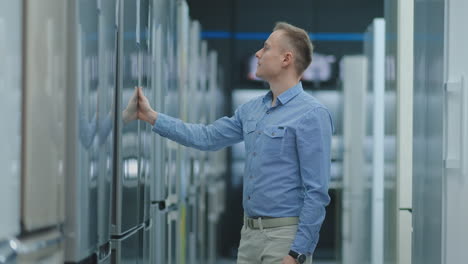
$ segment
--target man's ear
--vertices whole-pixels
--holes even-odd
[[[293,55],[292,52],[289,51],[285,53],[283,59],[283,63],[282,61],[283,66],[287,66],[291,64],[292,64],[293,59]]]

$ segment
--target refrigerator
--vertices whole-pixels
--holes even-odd
[[[212,157],[216,154],[210,152],[206,152],[202,154],[202,159],[200,165],[200,172],[199,187],[197,193],[197,209],[196,207],[197,215],[197,245],[196,250],[199,257],[199,263],[207,263],[208,259],[208,213],[208,186],[209,180],[208,176],[210,173]],[[200,89],[205,95],[201,98],[200,107],[201,115],[204,116],[207,124],[214,122],[212,118],[213,113],[208,112],[216,103],[209,97],[210,93],[210,74],[209,70],[210,64],[208,45],[207,40],[202,40],[200,48],[200,58],[199,62],[200,64],[198,72]]]
[[[468,219],[468,207],[465,202],[468,198],[468,88],[467,84],[468,74],[468,52],[466,48],[468,44],[468,39],[465,26],[468,21],[466,14],[468,10],[468,2],[461,0],[445,0],[445,17],[444,21],[445,29],[444,80],[444,119],[443,142],[445,151],[444,156],[443,200],[443,233],[442,241],[444,242],[442,263],[461,263],[468,257],[466,246],[468,242],[468,229],[464,226]]]
[[[197,248],[198,246],[197,241],[199,236],[198,223],[198,209],[200,184],[201,170],[206,152],[191,148],[187,150],[188,160],[186,199],[186,223],[185,227],[186,231],[186,263],[196,264],[200,261]],[[199,75],[203,74],[200,68],[201,34],[201,27],[199,21],[191,21],[189,31],[188,69],[188,77],[187,96],[191,102],[188,106],[188,111],[187,120],[189,123],[202,124],[206,124],[207,121],[206,114],[203,110],[204,108],[203,100],[207,94],[202,88]]]
[[[2,164],[5,169],[2,175],[2,197],[0,205],[7,214],[2,214],[0,236],[0,263],[63,263],[63,237],[60,229],[64,221],[65,136],[65,119],[66,55],[67,49],[66,28],[67,22],[66,18],[67,2],[47,0],[40,3],[32,1],[1,3],[0,20],[0,38],[5,38],[0,45],[0,52],[4,58],[0,64],[0,72],[1,94],[8,88],[8,93],[2,95],[2,110],[5,106],[6,120],[12,117],[8,130],[2,130],[1,138],[8,141],[3,145],[8,152],[2,154],[2,162],[7,160],[8,164]],[[26,21],[23,14],[29,14]]]
[[[150,241],[151,257],[152,263],[179,263],[183,257],[178,250],[184,245],[180,243],[181,217],[179,213],[180,189],[182,156],[181,147],[176,143],[153,133],[150,140],[154,153],[150,176],[151,182],[151,207],[153,227],[151,233]],[[181,83],[180,66],[182,62],[179,57],[180,51],[179,39],[180,26],[178,22],[179,14],[179,1],[163,0],[154,0],[152,12],[154,22],[151,27],[153,39],[151,47],[152,57],[153,95],[149,102],[154,102],[155,110],[173,117],[178,118],[182,116],[180,87]]]
[[[182,147],[170,140],[164,140],[165,144],[166,160],[166,180],[167,196],[165,199],[165,220],[164,224],[166,231],[166,240],[164,245],[165,249],[166,263],[171,264],[178,263],[181,258],[179,251],[181,248],[179,228],[181,219],[180,217],[180,185],[183,160],[181,151]],[[177,118],[182,118],[183,114],[180,105],[182,101],[180,90],[182,89],[181,70],[181,56],[179,43],[180,31],[180,3],[177,1],[169,1],[167,11],[168,15],[167,20],[166,43],[167,58],[168,76],[165,100],[165,112],[170,116]]]
[[[149,166],[151,187],[150,194],[152,227],[150,231],[150,241],[149,245],[150,253],[150,263],[167,263],[167,214],[166,201],[169,191],[168,185],[169,181],[170,156],[167,152],[167,140],[151,131],[150,140],[150,145],[154,154]],[[167,113],[166,107],[167,90],[170,90],[171,79],[169,74],[172,72],[169,65],[173,58],[168,55],[172,53],[171,47],[168,43],[173,43],[173,35],[170,35],[169,20],[171,17],[171,1],[167,0],[154,0],[151,2],[152,8],[150,12],[152,13],[150,30],[151,34],[151,41],[150,45],[151,55],[151,71],[152,83],[151,81],[152,97],[147,97],[159,112]]]
[[[150,263],[150,243],[151,234],[153,230],[153,222],[151,208],[151,198],[152,176],[151,165],[155,155],[153,146],[151,145],[154,132],[152,132],[152,126],[143,121],[139,121],[139,130],[140,136],[139,140],[140,148],[140,160],[139,169],[142,180],[141,188],[145,191],[141,197],[143,204],[143,223],[144,227],[143,242],[142,246],[143,250],[143,263]],[[140,0],[139,7],[139,45],[139,68],[140,74],[139,85],[148,98],[154,97],[154,89],[152,84],[153,80],[152,75],[152,66],[151,61],[152,51],[151,47],[154,40],[151,34],[151,30],[153,26],[152,21],[153,11],[152,13],[153,4],[151,0]]]
[[[381,18],[376,18],[368,28],[365,35],[364,46],[364,52],[367,59],[367,85],[368,89],[371,94],[373,103],[370,111],[372,123],[368,121],[368,125],[372,124],[370,135],[372,139],[372,143],[371,156],[371,164],[370,191],[369,193],[370,197],[367,209],[370,228],[370,263],[377,264],[382,264],[384,259],[383,253],[384,247],[384,189],[385,167],[385,104],[385,21]]]
[[[190,59],[189,54],[190,20],[188,5],[185,0],[181,0],[176,2],[176,33],[177,43],[176,48],[178,79],[179,114],[178,118],[185,122],[189,122],[190,110],[192,102],[190,97],[189,86],[189,63]],[[189,220],[187,217],[188,207],[187,201],[188,199],[188,186],[190,175],[190,157],[191,149],[180,144],[177,144],[177,176],[176,180],[177,200],[177,205],[178,215],[175,219],[171,218],[169,225],[175,225],[176,242],[174,263],[187,263],[187,231],[186,227]]]
[[[35,1],[25,1],[24,8],[29,17],[26,21],[23,41],[25,42],[23,68],[23,105],[22,116],[23,120],[22,131],[22,201],[21,220],[23,224],[24,231],[29,232],[58,225],[64,221],[65,135],[65,124],[66,66],[67,38],[66,29],[66,13],[67,3],[58,1],[49,0],[39,3]],[[50,186],[51,181],[56,184]]]
[[[206,231],[205,229],[206,248],[205,255],[207,263],[216,264],[218,248],[218,226],[221,215],[224,211],[225,201],[225,180],[226,149],[214,152],[208,153],[204,165],[204,185],[202,196],[205,196],[206,216]],[[206,98],[210,98],[210,103],[205,103],[206,107],[203,111],[207,114],[208,123],[211,123],[223,115],[223,108],[219,103],[223,97],[221,81],[222,80],[218,74],[218,53],[212,50],[207,53],[206,61],[207,83]]]
[[[146,124],[147,133],[145,145],[149,147],[150,156],[148,157],[147,178],[150,187],[148,192],[150,225],[147,224],[145,240],[150,242],[146,247],[149,252],[150,263],[166,263],[175,258],[174,247],[168,246],[168,241],[175,241],[175,234],[168,232],[169,225],[168,218],[168,212],[175,211],[177,199],[177,144],[169,141],[157,135],[151,131],[151,126]],[[147,33],[150,38],[148,43],[148,80],[146,95],[155,110],[178,118],[177,72],[176,53],[175,21],[176,9],[176,1],[162,0],[151,0],[149,4],[149,25]]]
[[[67,92],[67,133],[66,192],[66,220],[64,228],[65,240],[65,260],[69,263],[75,263],[92,260],[98,263],[110,263],[110,230],[111,192],[113,168],[114,122],[115,92],[116,87],[115,83],[116,26],[116,5],[114,1],[99,1],[81,0],[70,2],[68,12],[69,26],[68,30],[69,48],[67,60],[69,64]]]
[[[66,85],[67,23],[66,12],[68,7],[67,2],[48,0],[39,2],[35,1],[23,1],[24,13],[28,14],[28,18],[23,26],[23,74],[22,145],[21,176],[21,211],[22,235],[15,244],[19,263],[37,262],[41,263],[58,263],[63,262],[63,239],[59,229],[64,222],[65,216],[64,203],[65,149]]]
[[[412,209],[411,195],[412,197],[413,137],[413,63],[414,52],[413,43],[414,1],[397,0],[385,2],[386,39],[385,60],[386,65],[385,84],[386,95],[394,93],[396,98],[393,109],[389,112],[386,104],[386,133],[388,133],[388,127],[392,127],[391,135],[395,135],[395,140],[392,147],[397,151],[390,151],[385,145],[385,161],[387,166],[388,155],[392,155],[394,162],[393,168],[394,174],[391,178],[385,178],[384,206],[384,232],[385,236],[384,247],[384,263],[411,263]],[[395,117],[387,122],[387,118],[390,114]]]
[[[0,165],[2,169],[2,173],[0,173],[0,210],[3,214],[0,218],[0,263],[11,263],[15,257],[15,252],[10,246],[10,239],[20,233],[20,222],[21,158],[21,119],[22,83],[21,79],[22,55],[21,45],[22,41],[22,3],[18,1],[12,3],[5,1],[0,1],[0,59],[0,101],[0,105],[2,116],[2,121],[9,126],[2,126],[0,133]]]
[[[467,179],[468,149],[467,141],[468,129],[468,95],[466,83],[468,54],[466,47],[468,40],[465,33],[467,2],[462,0],[452,0],[430,1],[415,1],[414,40],[414,123],[413,147],[414,151],[413,182],[413,220],[412,263],[462,263],[468,255],[466,248],[467,240],[467,230],[468,212],[466,204],[468,189]]]
[[[146,233],[151,224],[150,218],[148,188],[148,160],[150,155],[148,151],[146,123],[136,120],[136,86],[142,87],[145,93],[147,89],[148,77],[144,72],[148,46],[148,1],[139,0],[137,1],[119,1],[119,18],[117,62],[118,68],[117,72],[116,119],[115,171],[113,180],[111,226],[112,251],[111,258],[111,263],[140,263],[147,258],[148,250],[145,250]]]
[[[344,110],[343,113],[343,141],[344,146],[343,169],[342,235],[342,263],[347,264],[369,263],[370,258],[368,236],[365,235],[369,233],[369,226],[366,221],[366,212],[367,196],[364,195],[367,181],[367,177],[364,177],[366,164],[365,155],[365,140],[367,93],[367,59],[362,55],[356,55],[352,56],[345,56],[342,61]]]

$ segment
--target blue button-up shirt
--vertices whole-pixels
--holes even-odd
[[[243,198],[243,208],[248,217],[288,217],[299,216],[298,231],[291,247],[296,252],[312,254],[318,241],[319,231],[325,216],[325,207],[330,201],[328,190],[331,160],[330,151],[333,128],[331,116],[327,108],[303,90],[301,82],[279,95],[276,104],[272,107],[272,94],[270,90],[266,95],[254,99],[240,106],[231,118],[223,117],[209,125],[189,124],[160,113],[153,128],[154,132],[184,145],[202,150],[217,150],[244,140],[247,154],[244,177]]]

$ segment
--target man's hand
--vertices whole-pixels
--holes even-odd
[[[122,118],[125,125],[126,124],[132,121],[137,119],[138,101],[138,91],[136,86],[135,89],[135,90],[127,105],[127,107],[123,110],[122,114]]]
[[[151,124],[152,125],[154,125],[157,118],[157,112],[156,112],[152,109],[148,100],[144,95],[141,87],[139,87],[138,90],[138,111],[137,115],[138,119],[142,120]]]
[[[297,264],[296,260],[292,257],[292,256],[288,255],[284,257],[282,261],[282,264]]]

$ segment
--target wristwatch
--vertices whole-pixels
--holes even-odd
[[[296,252],[292,250],[290,250],[289,253],[289,255],[295,259],[297,263],[302,264],[304,263],[306,259],[306,255]]]

